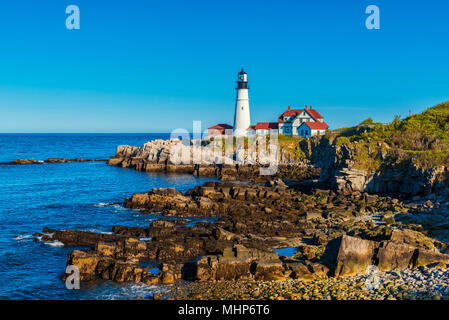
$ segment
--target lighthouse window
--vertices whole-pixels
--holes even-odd
[[[240,109],[243,110],[243,107]]]

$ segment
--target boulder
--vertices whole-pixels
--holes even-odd
[[[189,280],[213,281],[224,280],[237,280],[246,279],[269,280],[277,280],[285,278],[283,266],[276,253],[251,248],[247,248],[241,245],[236,245],[232,247],[227,247],[223,249],[222,254],[216,255],[211,255],[203,256],[185,265],[184,270],[184,279]]]
[[[447,254],[443,254],[437,251],[433,251],[421,249],[417,250],[416,258],[414,261],[414,267],[425,266],[431,264],[440,263],[449,264],[449,255]]]
[[[308,266],[303,263],[299,262],[292,262],[294,263],[290,263],[286,264],[286,268],[291,271],[290,276],[291,278],[306,281],[311,281],[315,279],[315,277],[312,270],[310,270]]]
[[[408,229],[399,230],[393,229],[389,240],[405,243],[413,246],[420,247],[425,249],[432,250],[435,248],[434,244],[434,240],[417,231]]]
[[[103,269],[114,263],[114,259],[107,257],[103,257],[97,254],[90,254],[84,251],[74,250],[68,255],[67,265],[72,265],[76,266],[79,270],[80,274],[80,281],[89,281],[95,279],[97,276],[97,267],[101,264]]]
[[[404,243],[390,240],[378,242],[374,241],[361,239],[345,235],[332,240],[327,245],[322,260],[330,269],[333,276],[348,276],[364,274],[370,265],[377,265],[381,271],[398,270],[409,268],[414,268],[420,266],[425,266],[434,263],[449,263],[449,255],[441,253],[435,250],[430,250],[414,247]]]
[[[323,257],[323,261],[325,261],[334,276],[351,276],[365,273],[367,267],[373,264],[373,259],[378,245],[375,241],[365,240],[344,235],[330,241],[327,245]]]
[[[399,269],[397,270],[413,267],[413,260],[415,253],[416,249],[406,244],[389,241],[381,241],[376,257],[377,263],[379,270],[384,271]]]

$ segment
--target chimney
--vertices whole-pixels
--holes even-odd
[[[288,106],[288,110],[291,110],[291,108],[292,107]]]
[[[309,109],[312,110],[312,106],[310,106]]]
[[[305,107],[305,110],[307,110],[307,104]]]

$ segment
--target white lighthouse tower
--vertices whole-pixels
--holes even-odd
[[[250,125],[250,119],[249,100],[248,89],[247,74],[243,69],[238,73],[237,88],[236,87],[237,93],[236,104],[234,120],[234,135],[239,136],[246,135],[247,130]]]

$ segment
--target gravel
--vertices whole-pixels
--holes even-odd
[[[360,276],[341,278],[327,278],[307,282],[296,280],[262,282],[246,281],[200,282],[185,282],[171,286],[161,293],[162,298],[169,299],[219,300],[224,299],[251,300],[255,299],[260,300],[272,299],[281,300],[400,300],[449,299],[449,269],[442,269],[421,267],[417,269],[385,272],[379,272],[374,276]],[[375,284],[373,289],[367,289],[367,280]],[[371,281],[377,277],[378,281]]]

